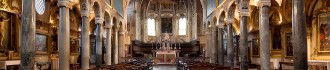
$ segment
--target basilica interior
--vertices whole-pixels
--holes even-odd
[[[330,70],[330,0],[0,0],[0,70]]]

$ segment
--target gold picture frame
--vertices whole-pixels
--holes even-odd
[[[317,34],[317,49],[318,53],[330,53],[330,12],[324,12],[326,13],[322,13],[318,15],[318,19]]]
[[[38,34],[38,32],[35,36],[35,50],[36,54],[47,54],[48,49],[47,47],[48,43],[47,45],[48,40],[47,42],[48,39],[48,36],[43,34]]]
[[[259,39],[252,39],[251,44],[251,53],[253,57],[259,57],[260,55],[260,48]]]

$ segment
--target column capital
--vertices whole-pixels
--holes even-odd
[[[259,0],[258,3],[258,5],[259,7],[268,6],[270,7],[271,5],[270,1],[271,2],[270,0]]]
[[[240,11],[240,16],[250,16],[250,12],[249,14],[248,9],[246,13],[246,11]]]
[[[105,19],[99,18],[95,18],[96,25],[97,24],[102,24],[104,20]]]
[[[219,28],[224,28],[224,24],[222,22],[220,25],[220,23],[216,26]]]
[[[105,28],[107,29],[111,29],[113,25],[109,24],[106,24]]]
[[[120,35],[124,35],[126,32],[126,30],[120,29],[119,32]]]
[[[227,18],[229,17],[225,18],[225,20],[228,24],[233,23],[234,19],[232,18]]]
[[[58,4],[59,7],[63,6],[61,7],[71,7],[72,5],[71,6],[72,2],[68,0],[58,0],[57,6]]]
[[[240,16],[249,16],[249,2],[250,4],[249,0],[241,0],[240,4],[239,5],[239,10]]]
[[[80,2],[81,12],[81,16],[84,17],[86,16],[87,18],[89,15],[89,2],[86,0],[79,0],[83,2]]]

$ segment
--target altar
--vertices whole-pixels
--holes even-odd
[[[160,64],[173,64],[175,62],[175,58],[177,57],[178,50],[154,50],[154,51],[156,55],[155,54],[156,57],[154,58],[158,61],[155,63]]]
[[[176,56],[177,57],[178,57],[180,49],[180,46],[173,45],[173,41],[171,37],[168,35],[170,34],[164,33],[161,38],[160,45],[161,46],[155,46],[155,49],[151,52],[153,52],[154,60],[155,64],[174,64]]]

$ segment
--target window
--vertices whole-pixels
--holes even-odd
[[[35,0],[35,9],[38,14],[41,15],[44,13],[45,9],[45,0]]]
[[[106,0],[106,4],[107,2],[111,7],[111,0]]]
[[[154,19],[150,19],[150,17],[147,21],[148,23],[147,27],[148,35],[151,36],[156,36],[155,27],[155,20]]]
[[[186,35],[186,18],[180,18],[179,21],[179,35]]]

